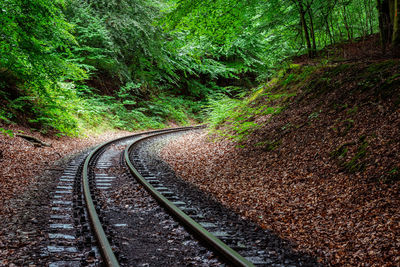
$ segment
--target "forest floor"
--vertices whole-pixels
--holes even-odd
[[[56,161],[68,156],[70,156],[90,147],[114,138],[130,134],[130,132],[122,131],[109,131],[96,136],[91,136],[84,138],[58,137],[52,136],[44,136],[37,132],[33,132],[28,128],[16,125],[7,125],[6,129],[11,130],[15,133],[22,133],[26,135],[32,136],[52,146],[49,147],[45,146],[37,147],[32,143],[18,136],[11,137],[0,134],[0,214],[12,212],[3,203],[12,198],[17,198],[24,192],[36,184],[36,178],[46,170],[53,168]]]
[[[243,216],[256,222],[265,229],[270,229],[284,239],[291,240],[298,249],[316,256],[322,262],[330,266],[400,266],[400,79],[398,74],[400,65],[398,60],[380,60],[371,62],[357,62],[318,67],[304,80],[277,88],[278,94],[292,85],[296,95],[280,103],[267,101],[268,96],[256,99],[251,105],[286,105],[282,112],[274,115],[259,115],[251,118],[260,125],[241,143],[207,133],[186,135],[166,146],[163,151],[163,157],[173,168],[181,178],[210,193],[219,201]],[[228,121],[216,130],[229,132],[230,126]],[[289,70],[286,77],[290,77],[295,70]]]
[[[288,82],[278,94],[292,86],[291,92],[296,93],[284,103],[272,103],[259,98],[251,105],[287,105],[278,115],[254,116],[253,120],[262,126],[251,133],[241,144],[206,133],[189,134],[169,144],[163,151],[163,157],[175,170],[179,176],[206,192],[213,194],[218,201],[266,229],[270,229],[285,239],[292,241],[298,250],[317,256],[321,262],[334,266],[400,266],[400,64],[399,60],[389,60],[370,53],[373,48],[374,38],[364,44],[350,44],[345,48],[332,50],[332,57],[340,57],[344,59],[318,67],[319,62],[299,57],[295,62],[304,66],[315,66],[312,74],[300,81]],[[49,143],[52,147],[38,147],[19,137],[10,137],[0,134],[0,218],[9,218],[16,213],[25,213],[29,205],[6,205],[12,200],[18,200],[24,197],[24,193],[36,187],[40,190],[39,176],[47,170],[59,168],[55,162],[107,140],[130,134],[129,132],[107,132],[95,137],[79,138],[43,136],[24,127],[15,125],[6,126],[15,133],[22,132]],[[6,235],[0,235],[0,259],[3,252],[11,254]],[[295,69],[288,71],[282,79],[301,76]],[[0,232],[6,233],[7,229],[2,227]]]
[[[120,131],[106,132],[102,134],[85,138],[79,138],[44,136],[25,127],[14,125],[0,125],[8,130],[12,130],[16,134],[22,134],[34,137],[52,146],[38,146],[18,136],[11,137],[0,134],[0,266],[46,266],[48,238],[47,229],[49,222],[49,210],[51,195],[60,176],[71,160],[80,154],[86,152],[88,148],[111,139],[130,134],[129,132]]]

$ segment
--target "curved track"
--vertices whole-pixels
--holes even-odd
[[[111,267],[116,267],[120,266],[118,262],[117,258],[113,251],[112,247],[106,235],[97,212],[95,204],[93,200],[92,193],[89,176],[90,169],[91,165],[95,164],[96,160],[105,148],[113,144],[113,143],[120,142],[127,139],[138,137],[149,134],[160,134],[188,130],[196,128],[197,127],[184,127],[172,129],[160,130],[138,134],[133,135],[113,140],[102,144],[96,147],[87,157],[84,163],[82,174],[82,183],[83,193],[88,214],[91,226],[98,243],[98,247],[103,258],[104,264]]]
[[[160,135],[177,131],[182,131],[181,129],[167,132],[157,133],[138,139],[125,149],[124,158],[127,165],[134,176],[161,205],[174,215],[179,221],[181,223],[190,229],[198,237],[210,247],[216,251],[231,264],[235,266],[254,266],[253,264],[208,231],[201,225],[195,221],[170,200],[169,200],[159,191],[151,183],[154,179],[145,179],[135,167],[130,158],[130,152],[133,146],[138,143],[147,139],[155,137]]]
[[[220,209],[216,203],[210,203],[205,207],[203,201],[197,202],[197,197],[193,198],[182,195],[180,189],[173,185],[176,181],[164,176],[158,162],[148,161],[146,147],[148,143],[157,143],[157,137],[167,140],[172,137],[160,137],[164,135],[202,128],[198,127],[187,127],[147,132],[121,138],[100,145],[93,150],[81,164],[82,168],[81,182],[82,186],[78,183],[77,187],[82,188],[84,200],[86,207],[85,217],[96,240],[94,252],[100,262],[107,266],[115,266],[126,265],[129,260],[129,266],[137,263],[137,257],[148,258],[176,257],[178,264],[182,264],[186,260],[179,255],[159,254],[159,248],[143,246],[143,240],[152,243],[163,244],[161,239],[152,240],[153,234],[145,233],[160,233],[160,229],[166,229],[165,224],[158,229],[145,226],[145,230],[136,229],[143,219],[141,211],[137,212],[137,219],[132,215],[122,215],[132,218],[129,223],[115,223],[119,214],[125,214],[124,209],[120,209],[118,215],[112,207],[112,213],[105,203],[113,203],[116,195],[109,192],[119,192],[125,196],[124,190],[120,191],[121,187],[126,189],[133,178],[139,183],[133,182],[146,195],[146,190],[156,200],[148,210],[153,211],[157,209],[166,210],[179,224],[184,226],[206,249],[219,262],[218,266],[225,263],[232,266],[321,266],[314,259],[294,253],[285,243],[271,233],[262,231],[254,232],[254,227],[240,221],[232,221],[225,215],[220,216],[210,210]],[[134,230],[143,232],[143,234],[128,232],[133,228],[115,229],[115,225],[133,225]],[[169,266],[173,262],[152,261],[153,266],[163,264]],[[121,241],[131,236],[135,236],[133,243]],[[116,168],[123,169],[124,176],[120,176]],[[193,190],[184,185],[183,192]],[[207,260],[196,263],[208,264]],[[194,251],[203,251],[199,246]],[[149,215],[148,222],[154,218]],[[166,243],[174,242],[168,238]],[[127,212],[136,212],[128,208]],[[117,186],[117,191],[110,187]],[[182,239],[177,243],[185,243]],[[187,252],[187,246],[179,250],[183,249]],[[172,233],[166,232],[167,237]],[[80,218],[80,225],[84,224]]]

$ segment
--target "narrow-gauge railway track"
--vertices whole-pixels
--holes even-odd
[[[259,257],[266,251],[256,251],[260,248],[245,248],[241,243],[243,238],[239,234],[230,235],[228,230],[204,218],[198,208],[190,206],[164,185],[157,175],[151,172],[134,147],[165,134],[169,134],[197,128],[198,127],[185,127],[166,130],[154,131],[121,138],[103,144],[97,147],[83,160],[82,156],[71,163],[62,177],[55,193],[53,202],[56,206],[52,208],[55,213],[51,218],[52,227],[60,230],[49,235],[55,240],[49,247],[49,252],[56,253],[61,252],[70,256],[57,257],[58,260],[50,262],[49,266],[83,266],[88,265],[97,266],[101,264],[108,266],[131,266],[141,261],[135,259],[135,253],[142,245],[140,240],[125,242],[129,238],[117,232],[119,227],[126,227],[125,232],[134,231],[129,228],[127,223],[115,223],[115,212],[106,206],[115,201],[108,198],[117,194],[111,194],[111,187],[119,181],[122,192],[130,186],[132,190],[137,193],[139,189],[130,185],[126,185],[132,177],[126,171],[127,166],[133,175],[159,203],[193,234],[202,240],[202,244],[213,249],[214,255],[210,252],[205,251],[199,256],[194,252],[186,252],[192,256],[184,258],[179,251],[183,249],[204,250],[198,246],[179,228],[152,204],[147,201],[139,212],[147,213],[147,217],[137,216],[136,221],[132,222],[132,215],[128,216],[132,224],[142,224],[141,220],[150,220],[155,216],[160,218],[157,227],[163,228],[150,236],[162,235],[163,229],[172,229],[173,234],[180,233],[183,237],[177,240],[185,245],[171,248],[179,252],[172,255],[165,254],[151,257],[177,257],[178,262],[169,261],[141,264],[145,266],[162,264],[166,266],[184,266],[188,265],[203,266],[218,266],[224,264],[218,259],[223,259],[229,264],[235,266],[295,266],[316,265],[314,261],[305,260],[295,261],[284,259],[276,261],[268,260],[268,257]],[[123,245],[134,251],[133,255],[127,256],[126,250],[121,253]],[[122,175],[115,169],[119,165],[123,165],[125,169]],[[234,250],[239,249],[245,252],[246,258]],[[136,199],[133,206],[140,206],[142,201]],[[222,240],[230,242],[235,249],[227,245]],[[173,238],[165,242],[177,243]],[[143,246],[143,250],[151,250],[151,247]],[[143,235],[139,235],[138,239],[144,239]],[[156,252],[164,250],[157,247]],[[92,232],[96,238],[90,237]],[[119,158],[119,164],[114,163]],[[108,173],[101,172],[106,169]]]
[[[164,145],[181,133],[177,133],[166,136],[149,136],[136,141],[130,147],[126,149],[125,157],[130,159],[136,170],[132,170],[135,174],[139,173],[140,180],[144,180],[158,190],[164,197],[172,202],[182,211],[214,236],[223,241],[225,246],[229,247],[239,252],[241,256],[239,260],[230,258],[229,252],[223,252],[224,257],[228,259],[231,264],[237,266],[249,265],[264,266],[321,266],[315,258],[304,253],[297,252],[292,249],[292,245],[288,240],[283,240],[270,231],[262,229],[254,223],[246,220],[236,213],[215,200],[212,196],[200,190],[195,186],[176,176],[174,170],[161,158],[160,153]],[[243,259],[248,262],[239,262]],[[181,216],[179,210],[177,216]],[[219,248],[213,247],[218,250]]]
[[[91,162],[94,162],[97,157],[103,149],[113,143],[127,139],[127,137],[126,137],[108,142],[99,146],[92,151],[86,159],[83,168],[82,180],[83,186],[83,192],[85,200],[86,206],[90,221],[100,249],[100,253],[102,254],[104,262],[107,266],[113,266],[117,267],[119,264],[105,233],[99,217],[96,210],[95,204],[93,201],[92,193],[90,188],[89,169]],[[179,128],[171,130],[166,130],[154,131],[149,134],[169,133],[170,132],[192,129],[192,127],[186,127],[184,128]],[[142,135],[142,134],[134,136],[137,137]]]
[[[85,266],[89,265],[96,266],[103,263],[109,266],[118,266],[118,262],[113,252],[114,247],[111,246],[101,224],[102,218],[97,215],[100,210],[99,204],[96,199],[95,188],[99,183],[95,176],[94,169],[106,167],[97,161],[107,148],[117,143],[134,139],[147,134],[171,131],[168,129],[137,134],[113,140],[100,145],[95,148],[89,153],[84,153],[73,159],[60,177],[51,198],[49,225],[48,238],[49,236],[49,243],[46,250],[43,251],[42,256],[48,257],[49,261],[48,265],[56,267],[67,266]],[[173,130],[179,130],[190,129],[193,127],[184,127]],[[105,176],[101,178],[104,183],[108,177]],[[99,185],[97,189],[102,189]]]
[[[200,238],[211,247],[223,256],[227,261],[235,266],[254,266],[251,262],[242,256],[204,228],[201,224],[198,223],[188,215],[181,209],[179,207],[180,201],[171,201],[167,198],[173,199],[172,194],[162,186],[161,181],[148,173],[145,177],[138,171],[146,169],[140,169],[133,164],[131,160],[130,152],[135,144],[142,141],[166,133],[158,133],[150,136],[143,137],[134,142],[125,149],[124,158],[130,170],[138,180],[155,199],[178,219],[182,223],[192,231]]]

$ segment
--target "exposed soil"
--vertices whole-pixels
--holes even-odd
[[[394,56],[393,50],[388,47],[383,51],[381,46],[380,35],[378,34],[372,34],[372,35],[361,37],[347,42],[326,46],[322,51],[318,51],[318,57],[314,58],[309,58],[307,54],[301,55],[293,58],[293,62],[297,64],[314,64],[324,58],[331,61],[344,62],[351,62],[370,61],[386,59],[393,58]]]
[[[371,66],[362,64],[321,69],[307,82],[298,88],[297,96],[290,99],[287,109],[275,116],[257,117],[253,120],[263,123],[240,147],[228,140],[215,140],[207,134],[192,133],[170,143],[163,151],[163,157],[183,179],[212,194],[220,201],[246,217],[252,219],[265,229],[269,229],[296,244],[299,250],[315,255],[323,262],[336,266],[354,265],[363,266],[400,266],[400,117],[399,94],[400,88],[397,77],[399,64],[396,60],[389,69],[385,63]]]

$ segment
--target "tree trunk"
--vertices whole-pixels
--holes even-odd
[[[343,8],[343,18],[345,26],[347,32],[348,40],[350,41],[352,39],[352,35],[348,21],[346,8],[345,3],[342,2]]]
[[[365,15],[366,16],[365,23],[366,31],[366,35],[368,34],[369,26],[369,20],[370,22],[369,17],[369,3],[366,1],[364,1]]]
[[[373,0],[369,0],[368,4],[369,10],[369,18],[370,32],[371,36],[374,32],[373,29],[373,19],[374,15],[373,8],[374,8],[371,1]]]
[[[395,9],[394,11],[395,0],[389,0],[389,14],[391,26],[393,27],[394,17]]]
[[[300,21],[301,25],[302,26],[306,41],[307,44],[308,56],[311,57],[313,56],[312,49],[309,32],[308,29],[305,17],[305,13],[303,5],[301,0],[299,0],[297,1],[298,5],[300,17]]]
[[[20,134],[16,134],[16,136],[20,137],[34,144],[34,146],[45,146],[50,147],[53,145],[44,142],[35,137],[28,135]]]
[[[392,45],[395,51],[398,52],[398,51],[400,47],[400,33],[399,16],[398,16],[400,9],[400,4],[399,2],[400,0],[394,0],[393,7],[393,26]]]
[[[339,42],[343,41],[344,39],[343,37],[343,33],[339,23],[337,21],[336,23],[337,29],[339,33]],[[334,20],[333,22],[333,17],[331,17],[331,21],[332,29],[336,29],[333,27],[335,27]]]
[[[334,42],[334,40],[330,27],[329,22],[330,21],[326,20],[326,29],[329,37],[330,43],[331,46]]]
[[[313,19],[313,14],[310,6],[308,9],[308,13],[310,20],[310,31],[312,42],[312,53],[314,57],[316,54],[317,48],[316,44],[316,40],[314,28]]]
[[[326,30],[326,35],[328,36],[330,43],[331,46],[334,42],[332,33],[330,27],[329,18],[330,14],[330,10],[329,10],[325,13],[323,10],[322,15],[324,22]]]
[[[379,19],[380,37],[381,41],[382,51],[385,52],[387,46],[390,42],[391,38],[390,38],[392,34],[391,35],[392,29],[391,24],[391,20],[389,0],[377,0],[377,7],[379,14]]]

